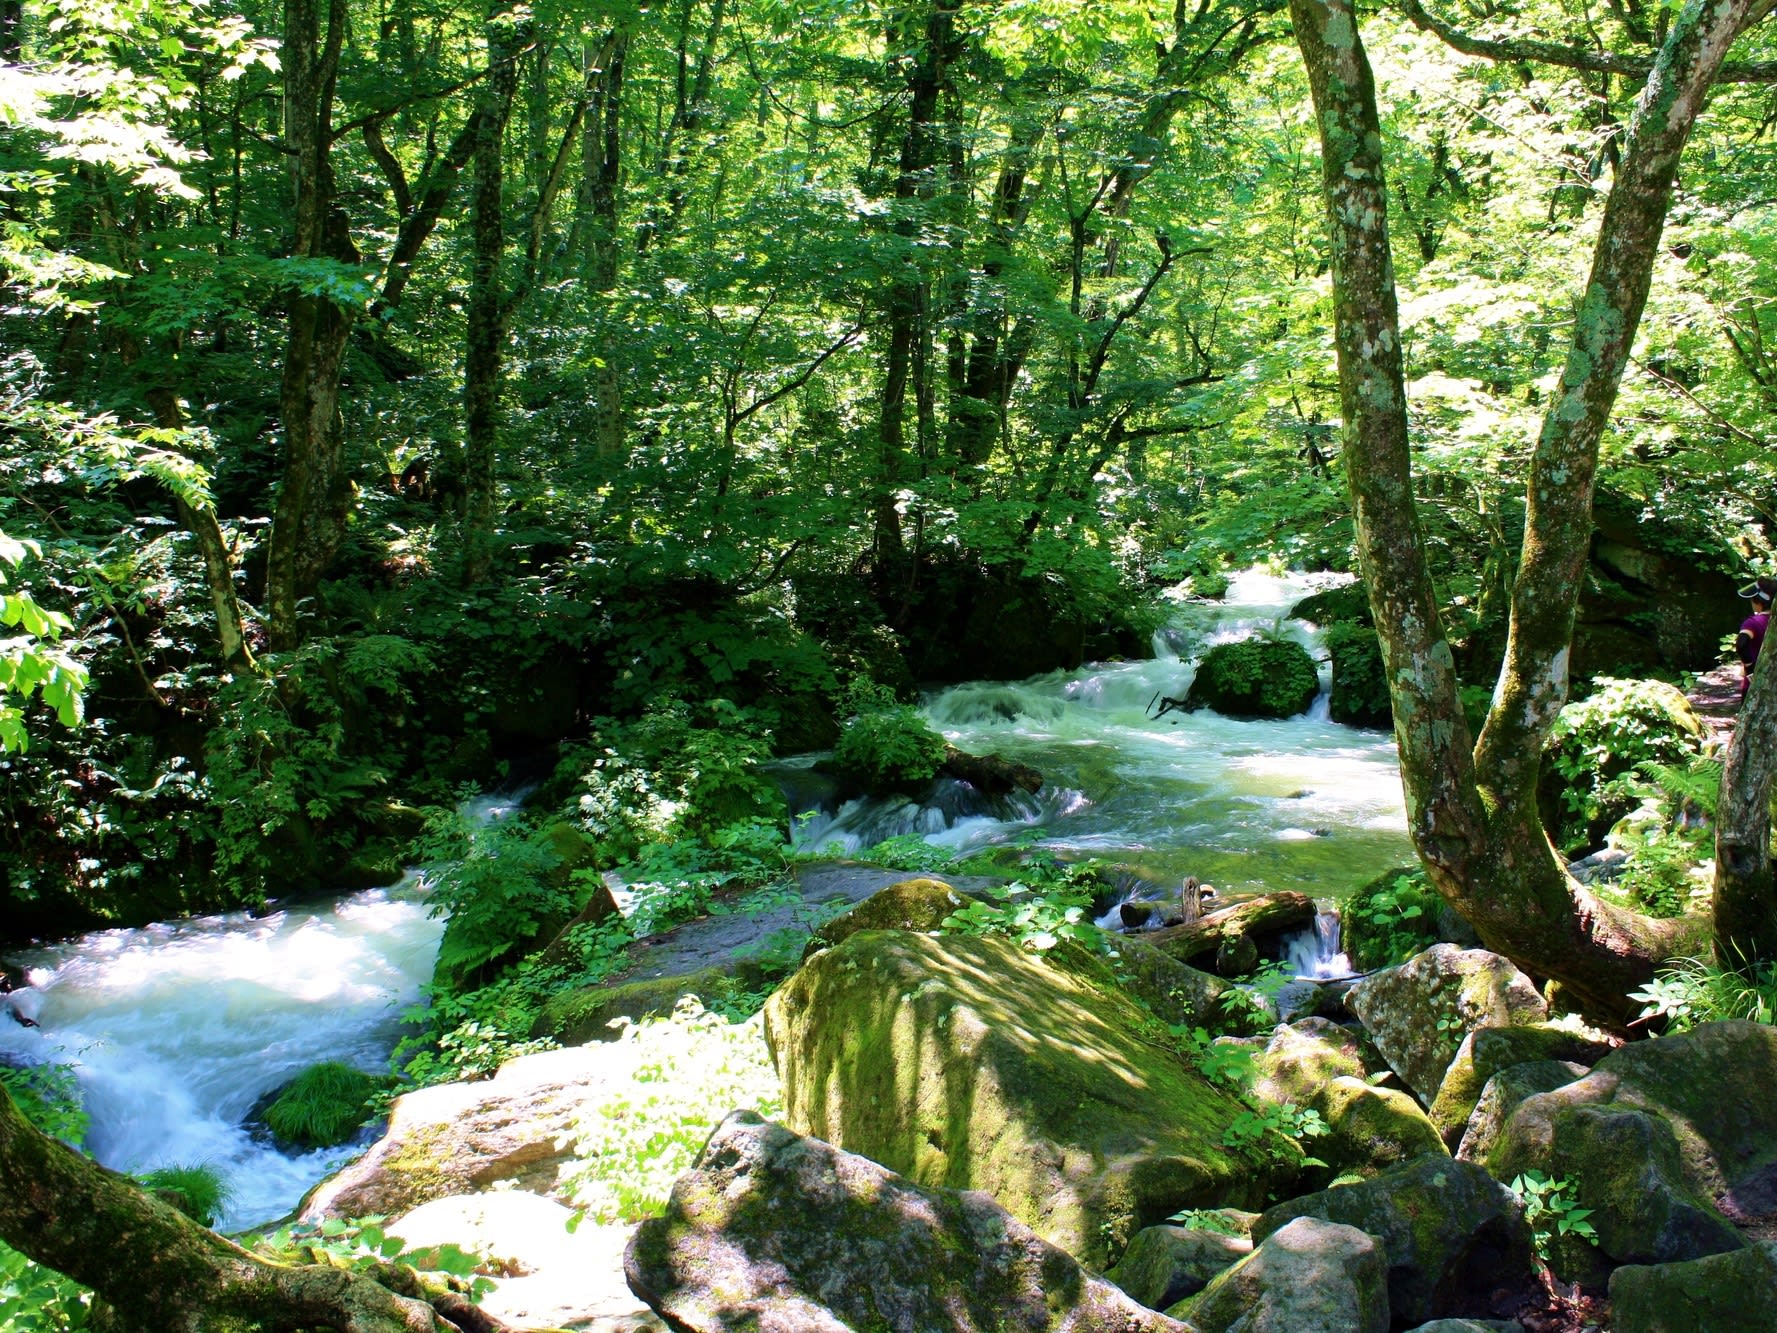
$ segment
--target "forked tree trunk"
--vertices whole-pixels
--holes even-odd
[[[1381,640],[1394,710],[1411,837],[1433,883],[1490,946],[1536,974],[1558,979],[1600,1017],[1622,1018],[1626,993],[1650,980],[1658,960],[1700,944],[1696,922],[1655,921],[1611,906],[1571,880],[1541,826],[1534,793],[1543,745],[1565,698],[1574,615],[1592,525],[1591,505],[1598,448],[1642,310],[1679,156],[1727,48],[1770,0],[1694,0],[1675,21],[1640,100],[1606,209],[1564,374],[1539,436],[1529,478],[1526,526],[1505,663],[1479,743],[1472,747],[1460,706],[1454,661],[1441,626],[1413,497],[1397,309],[1387,227],[1387,199],[1373,82],[1349,0],[1291,0],[1295,32],[1309,73],[1321,135],[1346,457],[1363,576]]]

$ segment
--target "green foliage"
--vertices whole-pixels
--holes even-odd
[[[1281,718],[1296,715],[1307,708],[1319,690],[1318,674],[1308,652],[1292,640],[1261,637],[1212,647],[1201,660],[1187,697],[1193,706],[1208,706],[1232,715]]]
[[[438,1246],[410,1247],[398,1236],[387,1233],[382,1216],[351,1219],[329,1218],[317,1224],[295,1223],[268,1233],[252,1233],[242,1238],[243,1247],[279,1263],[325,1263],[373,1275],[383,1264],[394,1263],[411,1269],[430,1285],[441,1283],[478,1304],[497,1285],[486,1274],[487,1260],[451,1242]]]
[[[1188,1229],[1200,1230],[1223,1236],[1239,1237],[1246,1236],[1249,1232],[1220,1210],[1198,1209],[1186,1209],[1174,1214],[1167,1219],[1168,1223]]]
[[[943,737],[934,732],[916,709],[904,705],[856,715],[846,723],[834,751],[834,761],[841,771],[853,776],[873,791],[923,786],[935,776],[944,760],[947,747]]]
[[[1403,962],[1437,942],[1436,915],[1442,901],[1420,868],[1386,874],[1355,891],[1341,906],[1342,944],[1355,969],[1366,972]]]
[[[1239,1041],[1217,1041],[1214,1034],[1202,1027],[1172,1026],[1169,1031],[1180,1052],[1210,1081],[1244,1096],[1257,1078],[1256,1052],[1252,1046]]]
[[[49,1063],[23,1066],[0,1065],[0,1083],[27,1119],[43,1132],[77,1149],[82,1146],[91,1119],[82,1104],[77,1076],[72,1066]]]
[[[673,1182],[687,1169],[717,1123],[733,1109],[750,1107],[769,1119],[782,1113],[780,1084],[764,1042],[762,1020],[755,1016],[736,1024],[705,1010],[696,997],[685,997],[670,1016],[625,1025],[611,1048],[611,1068],[630,1071],[630,1079],[613,1079],[611,1093],[585,1111],[574,1128],[574,1150],[579,1162],[566,1184],[582,1215],[603,1223],[633,1223],[662,1211]]]
[[[25,750],[29,744],[19,703],[36,693],[65,726],[77,726],[83,715],[83,692],[87,683],[87,671],[51,645],[72,625],[66,615],[41,608],[28,591],[7,592],[6,568],[19,566],[28,554],[41,554],[36,544],[15,540],[0,530],[0,625],[18,628],[21,634],[0,641],[0,753]]]
[[[1265,1103],[1239,1112],[1224,1130],[1221,1143],[1226,1147],[1245,1150],[1269,1148],[1273,1155],[1284,1155],[1285,1150],[1278,1146],[1273,1136],[1278,1135],[1298,1143],[1328,1134],[1330,1130],[1318,1111],[1289,1104]],[[1313,1159],[1308,1159],[1309,1164],[1325,1165]]]
[[[59,1333],[88,1327],[91,1292],[53,1270],[37,1264],[0,1242],[0,1327],[12,1333]]]
[[[585,893],[561,868],[561,857],[548,834],[519,819],[473,830],[456,810],[434,811],[419,846],[431,885],[431,914],[448,918],[436,966],[439,977],[462,979],[537,944],[538,933],[546,926],[561,927],[581,909]]]
[[[1557,1241],[1563,1237],[1572,1236],[1587,1242],[1596,1242],[1596,1232],[1588,1219],[1594,1210],[1579,1207],[1576,1198],[1570,1193],[1571,1183],[1565,1179],[1553,1179],[1538,1171],[1527,1171],[1515,1177],[1506,1187],[1520,1199],[1525,1208],[1525,1219],[1531,1229],[1536,1253],[1545,1264],[1550,1263]]]
[[[1386,726],[1391,718],[1391,702],[1377,634],[1373,628],[1346,623],[1331,625],[1325,632],[1324,641],[1332,659],[1332,669],[1329,709],[1332,720],[1367,726]]]
[[[1035,888],[1020,881],[989,888],[995,902],[971,901],[945,918],[941,926],[948,931],[975,936],[998,934],[1010,937],[1022,948],[1036,952],[1047,951],[1063,940],[1090,941],[1096,931],[1086,916],[1091,900],[1090,890],[1082,883],[1066,883],[1047,888]]]
[[[213,1227],[224,1212],[232,1196],[231,1187],[218,1169],[209,1165],[161,1167],[138,1177],[143,1188],[173,1206],[186,1216],[206,1227]]]
[[[1636,802],[1631,776],[1641,764],[1652,762],[1675,766],[1685,766],[1701,752],[1700,729],[1687,701],[1674,687],[1661,681],[1596,678],[1594,693],[1563,708],[1552,729],[1543,755],[1545,776],[1554,778],[1554,836],[1559,846],[1570,851],[1590,845]]]
[[[1777,963],[1763,962],[1744,973],[1704,958],[1682,958],[1669,961],[1652,981],[1627,997],[1644,1005],[1636,1023],[1663,1018],[1666,1032],[1684,1032],[1704,1022],[1738,1019],[1770,1025],[1777,1021]]]
[[[370,1117],[376,1093],[386,1085],[386,1079],[339,1062],[326,1062],[308,1067],[293,1079],[265,1109],[264,1120],[281,1146],[304,1148],[333,1147],[349,1140]]]

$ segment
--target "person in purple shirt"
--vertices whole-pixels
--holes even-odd
[[[1743,621],[1736,636],[1735,653],[1743,665],[1740,693],[1744,698],[1766,634],[1772,605],[1777,599],[1777,578],[1762,576],[1739,590],[1739,596],[1751,600],[1753,613]]]

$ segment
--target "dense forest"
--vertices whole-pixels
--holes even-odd
[[[929,780],[946,752],[912,707],[922,687],[1142,654],[1178,599],[1216,599],[1250,565],[1358,574],[1369,595],[1346,628],[1391,710],[1423,880],[1494,948],[1620,1027],[1664,961],[1709,950],[1708,898],[1599,897],[1566,873],[1604,831],[1553,827],[1548,784],[1564,709],[1604,678],[1683,680],[1718,664],[1742,612],[1734,587],[1777,566],[1777,240],[1769,4],[1553,0],[1361,9],[1321,0],[691,0],[500,3],[0,0],[0,705],[0,939],[21,943],[391,881],[412,863],[456,864],[439,890],[452,914],[430,1026],[403,1054],[417,1082],[462,1074],[465,1025],[516,1039],[582,961],[511,972],[586,908],[601,873],[669,885],[667,916],[782,872],[793,811],[763,762],[824,749],[865,789]],[[1757,677],[1721,794],[1716,876],[1714,942],[1730,965],[1777,955],[1768,804],[1777,686]],[[535,817],[476,844],[456,811],[466,792],[523,782]]]

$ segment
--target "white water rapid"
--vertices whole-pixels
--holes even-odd
[[[1287,889],[1335,899],[1388,867],[1411,860],[1395,746],[1389,733],[1334,724],[1327,717],[1325,693],[1307,716],[1281,721],[1238,721],[1205,711],[1154,716],[1157,696],[1183,699],[1204,648],[1264,631],[1285,633],[1316,650],[1319,637],[1307,623],[1284,619],[1297,600],[1342,578],[1249,571],[1236,577],[1222,603],[1182,603],[1146,660],[1095,664],[1012,683],[966,683],[937,692],[924,702],[925,716],[952,744],[969,753],[999,755],[1037,768],[1047,779],[1040,795],[985,804],[961,783],[940,782],[926,801],[853,801],[805,820],[795,835],[799,848],[852,853],[887,837],[911,833],[959,853],[1024,839],[1069,858],[1096,856],[1137,865],[1162,883],[1193,875],[1227,895]]]
[[[241,912],[129,930],[110,930],[11,956],[26,969],[31,988],[14,996],[40,1025],[27,1029],[0,1013],[0,1060],[72,1064],[91,1120],[86,1146],[101,1163],[139,1174],[159,1167],[205,1165],[219,1169],[232,1194],[218,1228],[229,1232],[271,1221],[289,1212],[307,1189],[360,1149],[349,1147],[290,1156],[251,1136],[243,1122],[254,1103],[313,1063],[338,1060],[373,1072],[385,1069],[402,1011],[417,1001],[431,973],[444,922],[429,916],[422,885],[412,876],[400,884],[256,916]],[[513,806],[510,797],[472,802],[470,819],[493,819]]]

